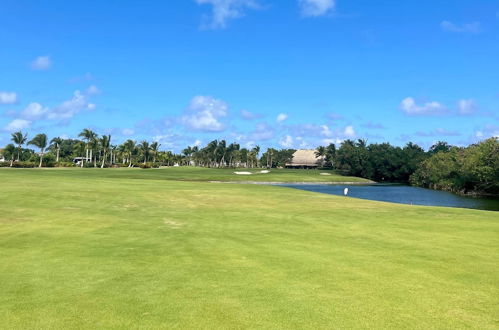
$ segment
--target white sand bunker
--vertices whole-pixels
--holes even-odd
[[[241,171],[238,171],[234,172],[234,174],[239,175],[250,175],[253,173],[249,172]]]
[[[332,175],[329,173],[320,173],[320,175],[328,176]]]
[[[263,170],[261,171],[260,172],[260,173],[265,174],[270,173],[270,171],[268,170]]]

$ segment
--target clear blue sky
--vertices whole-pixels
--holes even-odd
[[[53,136],[76,137],[82,129],[88,127],[101,134],[112,134],[114,144],[129,138],[159,140],[164,149],[178,150],[185,146],[220,138],[238,142],[243,146],[312,147],[351,138],[365,138],[370,142],[389,142],[398,146],[412,140],[426,148],[439,139],[463,146],[491,136],[499,136],[499,2],[478,0],[430,1],[304,0],[278,0],[76,1],[58,0],[44,1],[2,0],[0,8],[0,146],[8,143],[12,131],[21,129],[32,135],[41,132]]]

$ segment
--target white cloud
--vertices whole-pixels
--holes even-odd
[[[299,136],[295,138],[295,139],[298,144],[299,141],[299,148],[305,149],[310,147],[310,145],[305,140],[301,137]]]
[[[258,141],[262,141],[272,139],[274,135],[274,131],[273,131],[272,127],[271,127],[264,123],[260,123],[256,125],[255,129],[251,134],[250,139]]]
[[[50,56],[40,56],[31,62],[31,68],[34,70],[47,70],[52,67],[52,62],[50,58]]]
[[[77,90],[74,93],[71,99],[63,102],[59,105],[53,108],[45,107],[36,102],[30,103],[18,116],[26,120],[30,121],[43,119],[46,120],[69,120],[82,110],[94,110],[96,106],[92,103],[89,102],[88,97]]]
[[[12,132],[22,130],[29,127],[31,123],[31,121],[23,119],[14,119],[3,129],[10,132]]]
[[[246,142],[244,146],[246,147],[244,148],[251,149],[256,146],[256,145],[255,141],[250,141]]]
[[[276,117],[276,121],[279,123],[283,122],[284,121],[288,118],[288,115],[283,113],[281,113]]]
[[[325,15],[332,12],[335,7],[335,0],[299,0],[299,5],[301,9],[301,12],[303,16],[311,17],[315,17]]]
[[[212,14],[209,19],[209,23],[203,27],[214,29],[221,29],[226,27],[228,20],[239,18],[244,16],[244,9],[258,9],[259,7],[258,3],[254,0],[194,0],[200,5],[204,4],[208,4],[212,6]]]
[[[13,104],[17,102],[17,94],[13,92],[10,92],[0,91],[0,105],[5,104]]]
[[[86,94],[91,96],[100,94],[101,92],[101,91],[97,86],[93,85],[92,85],[88,87],[86,91]]]
[[[476,104],[473,99],[461,99],[463,100],[459,100],[457,106],[460,115],[468,115],[474,113],[476,109]]]
[[[320,135],[326,137],[330,137],[334,134],[327,125],[321,125],[320,128],[321,128]]]
[[[471,33],[476,34],[481,32],[481,26],[479,22],[467,23],[464,24],[460,26],[453,23],[449,21],[442,21],[440,25],[443,30],[448,32],[465,33]]]
[[[487,124],[481,129],[475,132],[475,137],[480,140],[486,139],[492,137],[494,137],[499,138],[499,126],[490,124]]]
[[[353,126],[350,125],[333,129],[327,125],[305,124],[300,124],[298,125],[292,125],[286,126],[287,132],[293,139],[293,145],[303,148],[310,145],[325,145],[332,143],[339,144],[346,139],[356,138],[357,134]],[[308,141],[306,141],[301,137],[306,137]]]
[[[41,104],[34,102],[32,103],[31,103],[21,112],[21,116],[26,119],[31,120],[36,120],[41,118],[46,115],[49,110],[48,108],[44,107]]]
[[[47,114],[46,119],[53,120],[67,120],[73,117],[79,112],[83,110],[91,110],[95,109],[95,104],[89,102],[87,97],[78,90],[74,92],[72,99],[66,101],[62,103],[58,106],[50,110]]]
[[[417,105],[413,97],[408,97],[401,101],[400,107],[406,114],[411,115],[428,115],[441,114],[446,110],[444,106],[438,102],[432,101],[434,102],[428,102],[422,105]]]
[[[127,128],[123,129],[121,133],[122,133],[122,135],[126,136],[130,136],[134,134],[136,132],[132,129]]]
[[[179,147],[178,143],[181,137],[177,134],[171,133],[172,134],[168,134],[158,135],[154,136],[153,139],[154,142],[158,142],[162,147],[172,149],[177,148]]]
[[[353,126],[346,126],[343,131],[343,135],[348,138],[352,138],[356,136],[355,130],[354,130]]]
[[[225,117],[228,111],[228,105],[223,101],[207,96],[196,96],[191,101],[185,115],[181,119],[182,123],[188,128],[199,131],[212,132],[216,132],[223,131],[225,128],[224,124],[220,122],[220,118]]]
[[[336,139],[322,139],[321,143],[325,145],[334,144],[339,145],[345,140],[338,138],[334,138]]]
[[[279,143],[282,147],[287,148],[292,148],[293,144],[293,140],[292,136],[288,135],[286,135],[281,139]]]

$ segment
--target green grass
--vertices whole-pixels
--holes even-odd
[[[0,329],[91,329],[96,328],[129,329],[210,328],[214,329],[257,328],[279,329],[306,328],[453,329],[458,328],[499,329],[499,216],[497,212],[390,204],[301,191],[283,187],[177,181],[174,177],[191,181],[193,174],[207,180],[231,175],[202,169],[39,170],[0,169]]]
[[[339,175],[335,171],[327,170],[273,169],[268,173],[264,174],[259,172],[263,169],[223,169],[191,167],[168,167],[170,168],[152,169],[141,170],[137,168],[123,168],[111,169],[89,168],[46,168],[43,176],[54,176],[57,178],[65,177],[86,179],[91,178],[100,178],[141,179],[188,181],[220,181],[239,182],[243,181],[262,182],[300,182],[325,183],[346,182],[367,183],[372,182],[366,179]],[[39,176],[38,172],[31,169],[22,169],[25,176]],[[252,173],[252,175],[238,175],[233,172],[237,171],[247,171]],[[330,175],[321,175],[321,173],[327,173]]]

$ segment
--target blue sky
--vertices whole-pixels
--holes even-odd
[[[101,134],[112,134],[114,144],[129,138],[161,141],[162,148],[178,151],[186,146],[223,138],[245,146],[309,148],[349,138],[364,138],[371,142],[389,142],[398,146],[412,140],[426,148],[439,139],[463,146],[499,133],[499,3],[495,1],[429,1],[287,0],[69,1],[54,0],[46,1],[3,0],[0,6],[0,145],[8,144],[11,131],[24,130],[32,136],[40,132],[54,136],[75,137],[86,126]]]

